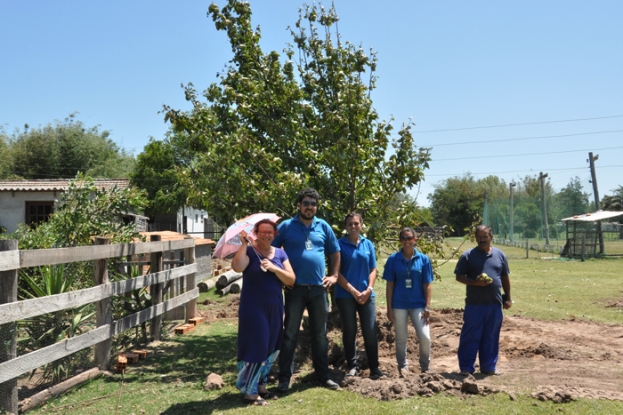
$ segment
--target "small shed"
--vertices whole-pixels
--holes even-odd
[[[601,210],[596,212],[579,215],[562,219],[566,226],[566,239],[567,241],[561,256],[576,257],[594,257],[598,252],[598,248],[600,241],[600,234],[604,232],[600,222],[617,217],[623,216],[623,211],[605,211]]]

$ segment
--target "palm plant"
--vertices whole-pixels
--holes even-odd
[[[152,306],[152,299],[147,286],[136,290],[129,291],[125,296],[113,297],[113,311],[115,319],[119,319],[125,316],[133,314]],[[125,333],[120,334],[115,341],[116,345],[125,347],[134,344],[145,344],[148,342],[147,329],[147,322],[143,322],[135,327],[134,338]],[[128,267],[127,273],[111,272],[111,276],[112,280],[117,281],[136,278],[143,275],[142,265],[132,265]],[[139,326],[141,331],[139,334]]]
[[[68,338],[73,337],[81,333],[84,326],[94,314],[91,305],[84,306],[41,315],[27,320],[18,321],[18,326],[24,336],[19,339],[19,352],[23,353],[51,345]],[[21,277],[26,284],[26,288],[20,286],[20,293],[21,299],[37,298],[64,293],[70,291],[75,278],[65,274],[65,267],[62,265],[40,267],[32,277],[25,272],[21,272]],[[57,382],[68,377],[77,357],[69,356],[47,364],[44,368],[41,381],[50,380]],[[81,356],[89,351],[78,352]],[[34,370],[31,377],[35,374]]]

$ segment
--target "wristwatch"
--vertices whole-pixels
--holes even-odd
[[[427,307],[423,310],[426,312],[429,312],[430,314],[430,310],[431,311],[429,307]]]

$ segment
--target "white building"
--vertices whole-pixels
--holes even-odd
[[[179,209],[177,216],[177,232],[187,234],[198,236],[199,234],[203,235],[205,231],[204,224],[204,219],[208,219],[208,212],[205,210],[189,207],[184,207]]]
[[[4,227],[7,233],[12,233],[16,231],[19,223],[31,224],[44,221],[54,212],[56,202],[64,191],[68,189],[70,183],[73,179],[39,179],[35,180],[0,180],[0,226]],[[129,187],[129,179],[95,179],[94,184],[101,189],[111,189],[115,187],[122,189]],[[140,219],[144,226],[146,218],[139,215],[128,214],[134,218]]]

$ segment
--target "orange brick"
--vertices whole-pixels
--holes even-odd
[[[194,325],[184,324],[175,328],[175,333],[178,334],[185,334],[194,329]]]
[[[137,355],[139,359],[144,359],[147,357],[148,351],[146,350],[132,350],[131,352]]]
[[[205,318],[203,317],[197,317],[189,319],[188,324],[191,324],[195,326],[205,321]]]
[[[127,358],[128,364],[132,364],[138,362],[139,358],[139,356],[138,355],[134,353],[130,353],[126,352],[125,354]]]

